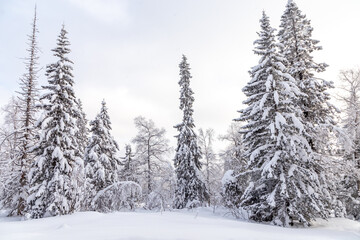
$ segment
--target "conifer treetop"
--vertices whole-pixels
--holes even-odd
[[[60,34],[57,39],[57,47],[51,50],[54,52],[54,56],[59,57],[60,59],[60,61],[64,61],[72,63],[74,63],[65,57],[65,55],[70,53],[71,52],[70,48],[67,47],[70,46],[70,43],[67,36],[68,33],[66,29],[65,30],[65,26],[63,23]]]
[[[190,80],[192,77],[190,73],[190,66],[185,55],[182,55],[182,60],[180,64],[179,65],[180,71],[179,75],[181,76],[179,83],[180,87],[180,109],[184,111],[183,120],[183,124],[185,124],[189,126],[190,127],[195,127],[192,116],[193,114],[193,110],[192,108],[194,100],[193,94],[194,94],[191,88],[190,87]]]
[[[319,72],[325,71],[328,65],[324,63],[315,63],[311,54],[313,51],[322,50],[322,47],[318,45],[319,41],[311,38],[313,29],[311,26],[311,21],[307,19],[305,14],[303,14],[294,1],[289,1],[286,6],[286,8],[281,18],[280,30],[279,30],[278,34],[280,50],[288,61],[290,66],[289,73],[294,75],[298,74],[302,74],[305,76],[299,76],[304,79],[314,76],[313,75],[312,71]]]
[[[105,99],[103,99],[101,104],[102,104],[101,110],[99,116],[102,120],[104,125],[106,128],[106,129],[110,130],[112,129],[111,126],[110,118],[108,113],[108,109],[106,105]]]

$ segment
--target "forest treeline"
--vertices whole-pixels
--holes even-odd
[[[338,109],[330,103],[329,89],[334,88],[333,83],[317,77],[317,73],[325,72],[328,64],[315,62],[313,53],[322,49],[318,41],[312,38],[313,29],[310,22],[293,1],[289,0],[283,14],[278,32],[271,26],[268,16],[263,11],[260,21],[260,30],[254,44],[254,52],[259,58],[258,64],[250,69],[248,82],[242,90],[246,97],[243,108],[225,135],[219,137],[228,143],[227,148],[216,154],[212,146],[216,135],[212,129],[196,130],[193,115],[194,93],[191,88],[191,75],[188,60],[184,54],[179,65],[180,110],[184,114],[175,127],[178,131],[175,155],[165,135],[165,129],[157,127],[153,121],[140,116],[134,119],[138,133],[124,148],[124,157],[119,154],[120,148],[111,133],[111,122],[105,99],[101,103],[99,113],[89,122],[74,89],[75,80],[72,73],[74,64],[69,57],[70,44],[64,24],[52,53],[56,60],[46,66],[47,84],[40,88],[37,81],[39,77],[39,54],[36,9],[28,42],[25,73],[21,78],[18,92],[2,109],[4,116],[3,124],[0,128],[0,207],[7,210],[10,216],[22,216],[27,219],[69,214],[79,211],[92,211],[107,212],[142,208],[152,210],[195,208],[205,206],[226,207],[235,217],[282,226],[309,226],[315,218],[344,217],[360,220],[360,69],[341,70],[341,95],[336,96],[344,107]]]

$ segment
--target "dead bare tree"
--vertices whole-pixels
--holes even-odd
[[[39,70],[38,65],[38,55],[39,51],[37,41],[37,33],[38,35],[37,23],[36,6],[32,26],[32,30],[30,35],[28,35],[28,44],[29,48],[27,50],[29,55],[25,59],[26,72],[20,79],[20,88],[18,100],[19,104],[19,110],[20,118],[18,119],[19,123],[19,127],[16,134],[13,134],[13,137],[18,139],[17,146],[17,155],[12,158],[18,168],[17,169],[13,168],[14,179],[9,182],[8,187],[13,189],[11,191],[7,192],[5,202],[7,202],[10,209],[10,215],[24,216],[25,214],[27,191],[27,176],[29,169],[29,165],[33,158],[31,151],[34,144],[35,135],[35,119],[37,110],[36,105],[38,89],[37,88],[37,75]]]

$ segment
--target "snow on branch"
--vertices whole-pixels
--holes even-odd
[[[129,209],[133,210],[140,199],[142,195],[142,189],[140,185],[135,182],[131,181],[120,181],[113,184],[101,190],[96,194],[91,203],[92,208],[102,212],[106,212],[117,211],[124,209]]]

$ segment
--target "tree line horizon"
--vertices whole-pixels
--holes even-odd
[[[316,218],[343,217],[360,219],[360,88],[360,69],[341,71],[344,94],[340,96],[346,107],[342,111],[343,117],[339,120],[339,112],[330,102],[331,97],[328,90],[334,87],[332,82],[317,78],[316,74],[326,71],[327,64],[314,62],[313,53],[322,49],[318,40],[312,39],[313,27],[294,1],[289,0],[282,16],[279,32],[272,28],[268,17],[263,10],[257,39],[254,43],[254,54],[259,57],[258,64],[249,71],[250,79],[242,90],[247,99],[242,103],[247,106],[238,111],[240,115],[231,125],[227,134],[221,137],[229,143],[226,149],[216,155],[212,148],[215,133],[211,129],[195,131],[193,113],[194,93],[190,86],[192,76],[187,58],[184,54],[179,65],[180,108],[183,120],[175,126],[178,132],[175,156],[170,158],[171,150],[164,128],[158,128],[152,120],[139,116],[134,121],[138,133],[132,140],[135,152],[130,144],[125,144],[125,157],[119,157],[119,146],[111,134],[111,122],[105,100],[102,101],[100,111],[92,121],[88,121],[74,90],[73,63],[68,56],[71,51],[64,23],[52,53],[58,60],[46,66],[47,85],[42,86],[43,95],[39,95],[37,80],[39,76],[36,7],[28,42],[28,56],[25,60],[26,72],[20,80],[20,88],[17,99],[13,98],[4,108],[5,120],[1,127],[0,142],[0,207],[9,211],[9,216],[21,216],[28,219],[70,214],[77,211],[93,211],[106,212],[144,208],[149,210],[186,209],[210,206],[227,208],[235,217],[280,226],[309,226]]]

